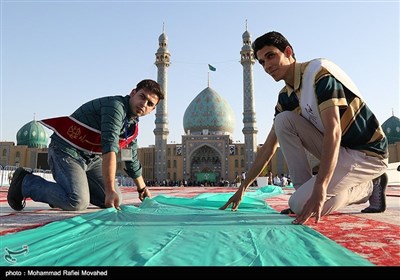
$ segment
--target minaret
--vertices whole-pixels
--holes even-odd
[[[163,33],[159,37],[159,47],[156,54],[156,60],[155,65],[158,67],[157,80],[161,87],[164,94],[164,100],[160,101],[156,108],[155,121],[155,127],[154,131],[155,137],[155,179],[159,181],[159,182],[167,178],[166,165],[167,138],[169,134],[168,125],[167,95],[168,91],[167,89],[168,77],[167,69],[170,64],[170,55],[169,51],[167,47],[167,43],[168,39],[164,31],[164,25],[163,28]]]
[[[258,130],[256,126],[256,118],[254,96],[254,90],[253,67],[255,61],[251,44],[251,36],[247,29],[247,19],[246,22],[246,30],[242,36],[243,42],[243,46],[240,53],[241,55],[241,61],[240,61],[243,66],[243,109],[244,107],[243,115],[243,119],[244,127],[242,131],[244,135],[245,149],[245,170],[249,170],[251,166],[254,161],[257,150],[257,134]]]

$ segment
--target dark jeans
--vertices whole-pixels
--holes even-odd
[[[55,207],[70,211],[77,211],[86,209],[90,203],[101,208],[105,208],[104,204],[105,200],[104,182],[102,175],[102,158],[98,156],[89,159],[81,158],[77,160],[71,157],[67,154],[63,152],[58,148],[56,143],[52,142],[49,147],[48,156],[49,165],[51,169],[55,182],[49,181],[37,175],[26,175],[23,181],[22,189],[24,197],[30,197],[32,200],[49,204]],[[122,202],[122,196],[119,187],[115,186],[116,191],[118,192]]]

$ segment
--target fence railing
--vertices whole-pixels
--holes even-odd
[[[0,187],[8,187],[10,184],[13,175],[15,171],[18,167],[16,166],[8,166],[2,167],[0,164]],[[31,171],[33,171],[33,174],[40,176],[49,181],[51,181],[55,182],[51,170],[35,169],[26,168],[26,170]],[[134,184],[133,179],[127,176],[117,176],[116,179],[116,185],[121,186],[134,186]]]
[[[13,175],[15,171],[18,167],[16,166],[9,166],[1,167],[0,165],[0,186],[9,186]],[[36,169],[34,169],[26,168],[27,171],[31,171],[36,175],[40,176],[49,181],[51,181],[55,182],[53,178],[52,174],[50,170]]]

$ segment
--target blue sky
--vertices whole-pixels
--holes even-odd
[[[183,132],[183,115],[188,105],[208,84],[208,63],[218,69],[210,74],[210,86],[229,102],[235,112],[236,122],[234,141],[243,141],[243,95],[242,67],[239,61],[243,35],[247,27],[254,40],[268,31],[275,30],[284,34],[291,43],[299,62],[319,57],[329,58],[345,70],[357,85],[369,105],[382,123],[393,114],[399,118],[400,99],[399,94],[399,1],[56,1],[11,1],[1,0],[1,56],[0,141],[16,141],[16,132],[29,121],[71,114],[81,104],[94,98],[109,95],[127,95],[139,80],[147,78],[157,79],[157,69],[154,64],[158,43],[164,24],[172,63],[168,69],[168,109],[169,133],[168,142],[180,143]],[[277,83],[263,71],[260,65],[254,64],[255,104],[259,144],[263,143],[271,126],[278,90],[284,86],[282,81]],[[154,112],[140,120],[139,146],[144,147],[154,144],[155,137],[153,133],[155,116]]]

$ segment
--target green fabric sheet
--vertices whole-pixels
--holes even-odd
[[[266,204],[264,199],[283,193],[280,187],[267,186],[254,191],[247,191],[237,212],[218,210],[234,193],[206,193],[190,198],[159,195],[151,199],[147,199],[138,207],[123,204],[120,211],[110,208],[60,221],[53,222],[38,228],[1,236],[1,245],[2,255],[0,266],[374,266],[370,262],[306,226],[290,224],[293,218],[280,214]]]

